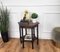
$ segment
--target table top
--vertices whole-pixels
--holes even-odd
[[[34,23],[32,22],[19,22],[19,26],[23,28],[31,28],[35,27],[40,23],[38,22]]]

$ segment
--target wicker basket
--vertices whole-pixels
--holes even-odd
[[[57,27],[53,29],[53,41],[54,41],[56,46],[60,48],[60,27]]]

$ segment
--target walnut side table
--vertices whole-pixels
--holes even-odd
[[[23,27],[25,30],[25,35],[27,35],[27,30],[28,28],[32,30],[31,31],[32,41],[31,40],[32,44],[32,50],[34,48],[33,44],[35,39],[37,39],[37,46],[39,41],[39,40],[38,36],[39,38],[38,33],[38,26],[39,22],[34,23],[30,22],[29,23],[25,22],[19,22],[19,26],[20,34],[20,42],[22,40],[23,47],[24,49],[24,45],[25,39],[24,41],[25,36],[23,34]],[[35,27],[37,27],[36,31],[37,33],[37,37],[35,37]]]

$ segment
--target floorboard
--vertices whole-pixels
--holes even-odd
[[[3,42],[1,38],[0,39],[0,52],[60,52],[60,48],[57,47],[53,45],[53,44],[51,40],[39,40],[39,45],[36,44],[36,40],[34,43],[34,49],[32,49],[32,46],[30,42],[25,42],[24,45],[25,43],[25,48],[23,50],[22,45],[23,44],[21,44],[19,39],[13,39],[15,38],[11,39],[10,40],[10,41],[6,43]]]

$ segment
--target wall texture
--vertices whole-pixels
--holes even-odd
[[[19,29],[18,22],[22,19],[23,15],[23,13],[26,9],[27,10],[30,12],[34,12],[38,13],[39,17],[38,15],[38,21],[40,22],[39,29],[39,38],[44,39],[52,39],[52,34],[51,33],[53,28],[59,26],[60,26],[60,0],[5,0],[0,0],[0,2],[3,1],[2,2],[5,8],[5,6],[7,6],[10,12],[10,31],[9,29],[10,33],[10,37],[20,38],[19,37]],[[1,7],[1,4],[0,5]]]

